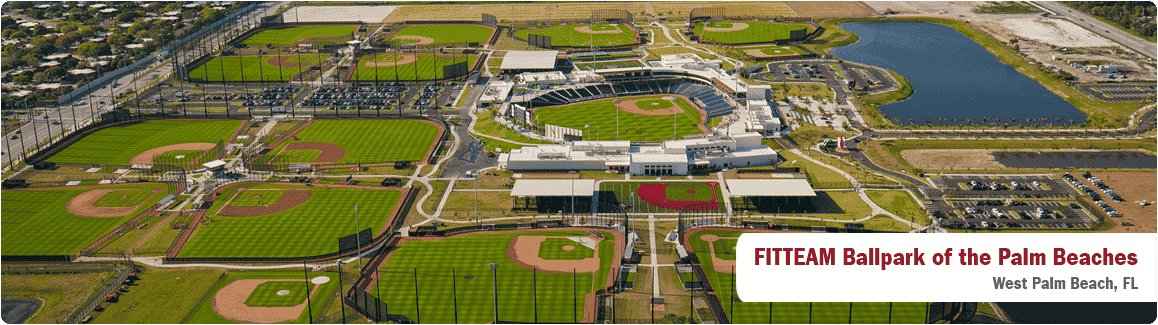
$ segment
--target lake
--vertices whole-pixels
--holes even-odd
[[[912,96],[906,100],[881,106],[879,110],[891,120],[897,118],[905,125],[911,118],[919,125],[924,125],[927,118],[934,126],[939,116],[947,126],[952,119],[958,119],[960,124],[966,124],[966,119],[973,119],[973,125],[983,125],[981,118],[1000,119],[999,125],[1009,122],[1014,125],[1039,124],[1069,125],[1071,119],[1080,124],[1084,123],[1086,115],[1042,85],[1005,64],[979,44],[948,26],[922,22],[886,22],[882,23],[844,23],[839,26],[860,36],[856,43],[833,49],[832,54],[841,59],[890,69],[906,78],[914,88]],[[1049,118],[1048,122],[1042,122],[1039,118]],[[1027,123],[1026,118],[1031,118],[1034,122]]]

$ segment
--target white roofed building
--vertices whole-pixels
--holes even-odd
[[[500,158],[500,166],[516,171],[571,170],[619,170],[638,175],[686,175],[691,172],[715,170],[724,168],[772,165],[778,160],[777,152],[761,144],[762,135],[755,133],[743,133],[730,136],[709,136],[698,138],[665,141],[657,145],[633,145],[628,141],[575,141],[553,145],[526,146]]]

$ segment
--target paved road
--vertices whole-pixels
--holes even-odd
[[[1056,13],[1059,17],[1067,19],[1097,34],[1108,38],[1130,49],[1140,53],[1148,57],[1158,59],[1158,47],[1156,47],[1156,43],[1148,41],[1095,18],[1087,14],[1059,2],[1045,1],[1036,1],[1032,3]]]
[[[94,115],[99,115],[112,109],[114,95],[134,91],[136,87],[144,87],[149,81],[167,76],[172,71],[172,64],[163,64],[153,72],[143,72],[163,62],[159,62],[139,73],[129,73],[104,88],[95,90],[87,96],[76,99],[71,103],[64,103],[58,108],[43,108],[33,109],[45,113],[33,118],[33,122],[25,125],[19,129],[21,133],[16,139],[12,139],[15,132],[6,134],[0,144],[0,164],[6,170],[13,159],[21,159],[40,143],[46,143],[48,139],[60,135],[64,129],[74,129],[74,127],[82,127],[90,123]],[[208,49],[210,45],[224,42],[234,35],[245,31],[244,22],[258,17],[270,15],[289,3],[281,2],[256,4],[264,7],[238,19],[238,23],[199,42],[199,49]],[[196,47],[177,54],[185,58],[192,58],[195,50],[200,51]],[[61,125],[53,125],[51,121],[58,121]],[[140,77],[135,84],[133,78]]]

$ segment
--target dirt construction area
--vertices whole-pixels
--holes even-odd
[[[913,149],[901,151],[901,156],[914,167],[927,170],[950,169],[1002,169],[1006,167],[994,159],[990,149]]]
[[[1093,171],[1092,176],[1097,177],[1122,197],[1125,202],[1117,202],[1104,198],[1106,203],[1119,212],[1123,216],[1117,218],[1111,217],[1106,222],[1112,224],[1108,232],[1151,233],[1158,232],[1158,225],[1154,216],[1158,213],[1158,205],[1154,205],[1158,198],[1155,189],[1158,184],[1154,171],[1124,172],[1099,172]],[[1077,173],[1071,173],[1077,179],[1088,186],[1097,190],[1094,184]],[[1145,200],[1151,204],[1144,206],[1140,205],[1141,200]],[[1133,226],[1122,226],[1123,222],[1133,224]]]
[[[67,203],[66,208],[68,212],[78,216],[100,218],[112,218],[125,216],[130,214],[145,203],[143,202],[134,206],[124,207],[97,207],[93,204],[110,193],[121,189],[98,189],[87,191],[74,197]],[[160,192],[164,189],[153,189],[153,194]]]
[[[570,273],[575,272],[580,273],[595,272],[599,270],[598,243],[603,239],[593,239],[589,241],[593,244],[593,257],[576,260],[547,260],[539,257],[540,245],[548,238],[572,238],[570,237],[528,236],[519,236],[512,239],[507,250],[508,257],[517,264],[526,268],[551,273]]]

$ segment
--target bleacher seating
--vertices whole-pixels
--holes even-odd
[[[581,88],[572,88],[565,86],[542,94],[531,100],[530,106],[541,107],[563,105],[575,102],[615,96],[629,96],[655,94],[672,94],[681,95],[693,100],[694,104],[707,112],[709,118],[728,115],[733,111],[734,107],[728,103],[724,95],[718,92],[711,86],[696,81],[681,79],[655,79],[651,80],[616,82],[616,83],[592,85]]]

